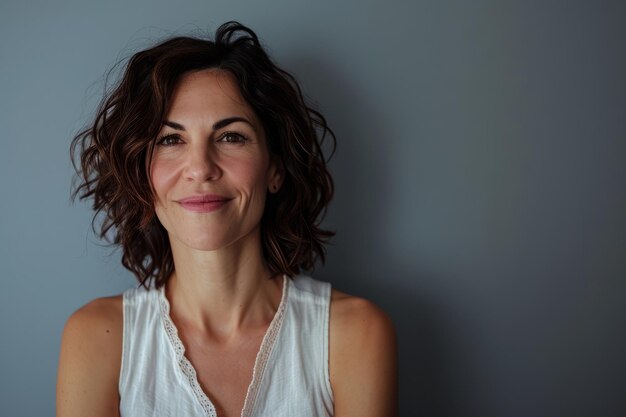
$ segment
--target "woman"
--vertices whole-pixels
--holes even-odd
[[[95,299],[71,315],[63,332],[57,388],[57,416],[332,416],[390,416],[396,414],[396,345],[393,327],[387,315],[370,302],[330,288],[330,284],[300,274],[324,258],[324,242],[333,234],[318,227],[332,194],[332,181],[326,167],[321,141],[327,133],[335,140],[322,115],[306,106],[297,84],[289,74],[273,65],[251,30],[233,21],[220,26],[213,41],[178,37],[133,55],[118,86],[104,100],[92,126],[75,136],[71,159],[79,151],[81,181],[74,195],[94,199],[94,210],[105,215],[99,234],[122,248],[122,264],[136,275],[141,285],[117,296]]]

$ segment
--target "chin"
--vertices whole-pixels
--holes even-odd
[[[181,241],[182,244],[191,249],[202,251],[215,251],[228,246],[228,243],[221,239],[217,239],[214,237],[200,237],[196,238],[188,238]]]
[[[170,244],[176,244],[193,250],[202,251],[214,251],[226,248],[233,245],[239,245],[248,246],[253,242],[258,241],[260,236],[260,230],[258,226],[251,230],[236,228],[228,228],[224,227],[218,228],[187,227],[174,233],[168,233],[170,236]]]

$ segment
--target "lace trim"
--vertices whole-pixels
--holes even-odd
[[[286,304],[287,294],[289,290],[288,283],[289,278],[283,274],[283,290],[280,302],[274,317],[268,328],[262,341],[260,349],[257,354],[253,368],[253,372],[252,379],[247,392],[242,410],[241,417],[247,417],[251,416],[258,392],[260,388],[260,383],[277,336],[282,326]]]
[[[169,302],[165,296],[164,291],[164,287],[159,288],[159,302],[162,319],[168,337],[174,349],[177,361],[181,370],[188,381],[206,416],[211,417],[217,417],[214,406],[201,388],[198,381],[195,369],[188,359],[184,356],[185,348],[178,336],[178,331],[170,317],[170,307]]]
[[[162,320],[167,335],[174,349],[177,361],[181,370],[188,381],[206,416],[211,417],[218,417],[214,406],[199,384],[196,370],[185,355],[185,348],[178,335],[178,331],[170,316],[170,304],[165,295],[164,286],[159,289],[159,303]],[[288,289],[287,281],[288,277],[283,274],[283,289],[281,299],[276,313],[265,334],[255,360],[251,382],[248,388],[241,414],[242,417],[250,417],[259,388],[260,382],[275,341],[283,321]]]

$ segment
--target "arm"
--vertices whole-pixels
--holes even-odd
[[[390,318],[374,304],[363,299],[336,292],[331,307],[329,371],[334,397],[335,417],[390,417],[397,416],[397,348],[395,331]]]
[[[77,417],[88,416],[92,417],[119,416],[119,401],[118,384],[121,362],[123,319],[121,296],[96,299],[72,314],[65,325],[62,338],[57,381],[57,417]]]

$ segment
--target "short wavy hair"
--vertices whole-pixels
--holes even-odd
[[[316,262],[325,260],[325,244],[335,233],[319,227],[333,194],[333,183],[322,146],[325,138],[331,138],[330,155],[335,152],[336,140],[324,117],[306,103],[298,83],[293,76],[273,63],[252,30],[235,21],[220,25],[213,40],[193,37],[174,37],[133,55],[127,63],[121,78],[100,103],[94,120],[72,138],[70,156],[76,172],[73,184],[72,199],[93,199],[94,216],[92,226],[97,235],[122,250],[122,264],[135,275],[141,285],[147,286],[152,283],[159,289],[175,269],[167,233],[155,214],[155,195],[146,164],[151,158],[157,137],[170,107],[173,92],[181,77],[190,72],[210,68],[227,71],[233,75],[244,98],[260,119],[267,135],[269,152],[279,159],[284,169],[282,186],[276,194],[268,193],[261,225],[263,255],[272,274],[283,273],[291,277],[305,270],[312,270]]]

